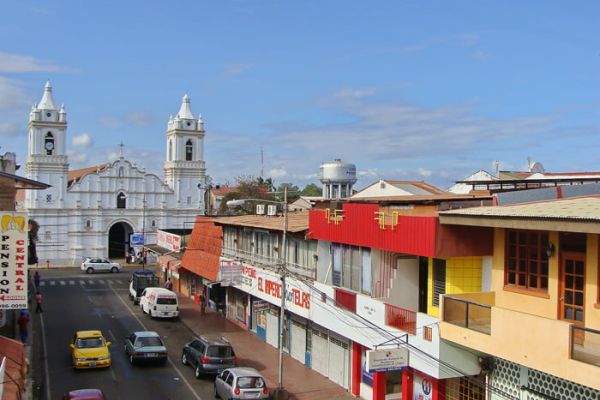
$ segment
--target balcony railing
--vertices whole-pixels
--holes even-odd
[[[571,358],[585,363],[600,366],[600,331],[575,325],[571,325]]]
[[[254,253],[249,251],[227,247],[222,247],[222,255],[225,257],[239,260],[248,264],[270,270],[278,270],[281,263],[278,258]],[[316,267],[311,267],[289,262],[286,262],[286,268],[293,273],[299,274],[316,280]]]
[[[391,326],[414,335],[416,334],[416,312],[408,310],[395,306],[389,304],[385,304],[385,324]]]
[[[491,334],[491,306],[446,295],[443,298],[443,321],[483,333],[489,335]]]

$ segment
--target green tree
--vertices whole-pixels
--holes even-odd
[[[312,183],[305,186],[301,193],[302,196],[320,197],[322,194],[322,188],[313,183]]]
[[[269,193],[268,186],[273,184],[271,178],[265,180],[251,176],[240,176],[235,178],[236,184],[236,190],[228,193],[224,195],[220,205],[219,212],[221,214],[254,214],[256,201],[248,201],[237,210],[230,210],[227,205],[227,201],[239,199],[263,199],[272,200],[272,195]]]

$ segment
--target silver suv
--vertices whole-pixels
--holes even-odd
[[[224,371],[216,377],[214,385],[214,393],[215,397],[223,399],[269,399],[269,392],[265,381],[261,374],[254,368],[232,368]]]
[[[202,336],[192,340],[183,347],[181,359],[183,365],[190,365],[195,368],[195,377],[199,379],[202,375],[209,374],[215,375],[228,368],[236,367],[238,362],[233,348],[229,342],[224,337],[210,337]]]
[[[120,264],[112,262],[105,258],[96,257],[98,258],[90,257],[86,257],[81,265],[81,270],[89,274],[100,271],[109,272],[115,273],[120,272],[121,268]]]

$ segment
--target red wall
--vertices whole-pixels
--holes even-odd
[[[344,218],[337,224],[331,219],[327,221],[325,210],[313,210],[309,212],[309,238],[358,246],[374,248],[400,253],[440,258],[463,256],[472,256],[491,255],[493,244],[493,230],[489,228],[470,227],[450,225],[440,225],[438,216],[399,216],[397,226],[386,225],[386,229],[380,229],[375,212],[379,212],[379,204],[361,204],[343,203]]]

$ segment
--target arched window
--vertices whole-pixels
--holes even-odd
[[[119,167],[118,172],[118,176],[119,178],[123,178],[124,176],[124,167],[120,166],[122,167]]]
[[[168,146],[168,161],[172,161],[173,159],[173,144],[171,140],[170,139]]]
[[[193,159],[193,146],[192,141],[191,139],[187,141],[185,147],[185,157],[186,161],[192,161]]]
[[[44,146],[47,155],[52,155],[55,147],[55,143],[54,138],[51,132],[47,132],[47,133],[44,138]]]
[[[126,208],[126,197],[124,193],[122,192],[120,192],[117,196],[117,208],[122,209]]]

